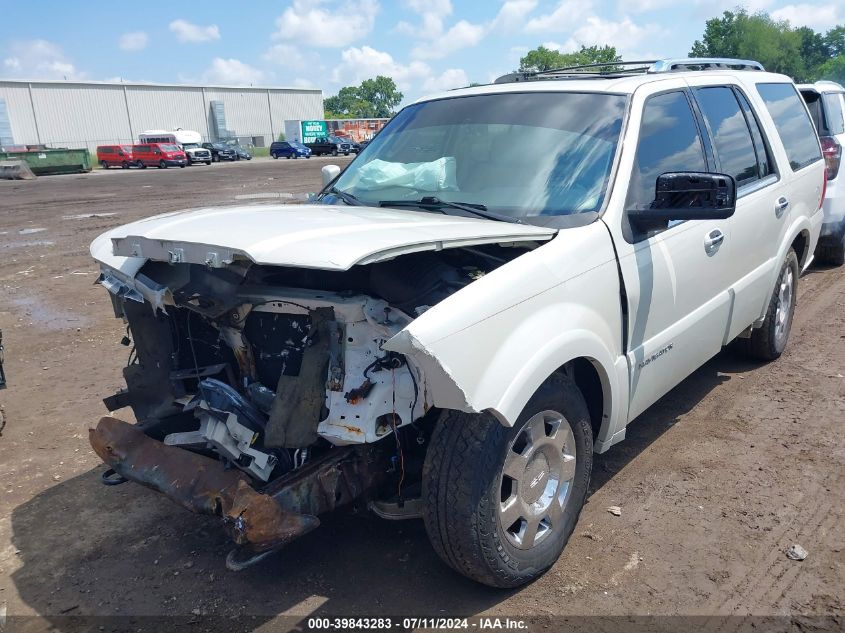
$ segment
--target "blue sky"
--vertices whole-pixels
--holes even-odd
[[[702,35],[705,21],[738,4],[736,0],[409,0],[304,0],[233,2],[76,2],[66,1],[4,2],[3,28],[0,37],[0,78],[54,78],[161,82],[320,87],[328,97],[339,88],[378,74],[392,75],[408,99],[475,81],[486,82],[515,68],[524,52],[541,44],[569,52],[582,44],[614,44],[626,59],[685,56],[694,40]],[[823,31],[845,20],[845,1],[746,0],[743,4],[751,10],[766,10],[776,17]]]

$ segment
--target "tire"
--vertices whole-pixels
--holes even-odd
[[[208,166],[209,166],[213,163],[211,162],[213,161],[209,160],[204,163]]]
[[[187,166],[185,165],[179,165],[180,168],[184,168]]]
[[[537,578],[555,563],[572,533],[587,495],[593,456],[592,430],[587,406],[581,393],[571,379],[562,375],[554,375],[530,399],[513,428],[506,428],[491,415],[445,411],[437,422],[423,468],[424,523],[433,548],[450,567],[473,580],[493,587],[508,588],[525,584]],[[528,543],[528,518],[545,529],[536,532],[537,542]],[[528,504],[549,504],[533,516],[519,514],[530,511]],[[512,468],[522,481],[505,474],[507,455]],[[533,443],[529,438],[529,428],[538,432]],[[508,508],[503,505],[502,496],[512,500]],[[565,495],[562,506],[556,505],[561,494]],[[557,506],[556,521],[551,513]],[[557,479],[548,477],[557,470]],[[546,485],[534,489],[542,481]],[[518,454],[528,458],[520,461]]]
[[[102,169],[106,170],[109,169],[109,165],[107,161],[103,160],[100,164]]]
[[[337,149],[333,149],[335,150],[332,150],[331,155],[335,157],[338,156],[338,152]]]
[[[141,161],[138,161],[137,166],[141,169],[145,169],[147,168],[146,164]]]
[[[796,302],[798,280],[800,272],[798,259],[794,250],[790,249],[783,264],[773,291],[762,326],[753,330],[749,339],[740,339],[744,344],[744,350],[746,354],[755,359],[766,361],[773,361],[780,357],[786,347],[793,319]]]
[[[839,229],[839,238],[838,243],[831,244],[829,243],[817,246],[815,256],[818,262],[826,265],[835,266],[842,266],[845,262],[845,224]]]
[[[165,161],[164,160],[160,160],[158,164],[158,168],[161,169],[166,169],[167,167],[167,165]]]
[[[213,155],[212,161],[215,162],[219,162],[220,160],[219,155]]]
[[[123,161],[121,165],[121,168],[124,169],[128,169],[130,168],[130,164],[126,161]]]
[[[275,160],[278,159],[278,155],[275,153],[271,153],[271,157]]]

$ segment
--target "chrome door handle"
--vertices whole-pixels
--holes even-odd
[[[707,236],[704,241],[705,249],[707,252],[715,250],[724,242],[725,236],[719,229],[713,229]]]
[[[787,198],[783,196],[780,196],[775,203],[775,209],[776,217],[780,218],[783,214],[789,207],[789,202]]]

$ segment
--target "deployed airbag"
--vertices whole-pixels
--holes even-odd
[[[456,176],[456,157],[441,157],[434,161],[418,163],[403,163],[391,162],[375,159],[360,168],[356,188],[362,190],[376,190],[397,187],[411,188],[420,191],[458,190]]]

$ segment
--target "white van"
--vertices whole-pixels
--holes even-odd
[[[204,163],[209,166],[212,161],[212,156],[210,151],[201,147],[202,137],[199,132],[178,128],[174,131],[158,130],[149,130],[139,134],[139,143],[143,144],[150,143],[170,143],[180,145],[188,158],[189,164],[200,163]]]

